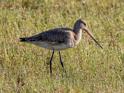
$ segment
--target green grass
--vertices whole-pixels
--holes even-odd
[[[1,0],[0,3],[0,93],[124,93],[124,31],[124,0],[62,0]],[[53,76],[54,77],[50,78],[49,71],[49,64],[48,64],[51,53],[51,51],[30,44],[24,43],[19,43],[19,37],[23,37],[33,35],[40,32],[51,28],[58,27],[73,27],[74,22],[79,18],[85,20],[89,29],[93,31],[94,35],[104,48],[103,50],[96,46],[93,41],[84,34],[84,36],[82,40],[78,46],[74,48],[62,51],[62,55],[67,73],[67,77],[63,72],[59,62],[58,55],[56,51],[53,61]]]

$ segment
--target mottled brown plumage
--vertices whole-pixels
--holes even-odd
[[[60,50],[61,50],[74,47],[75,46],[80,42],[82,36],[82,32],[84,31],[88,33],[88,36],[89,34],[91,38],[102,48],[102,46],[97,42],[92,34],[88,29],[86,26],[86,23],[80,19],[78,19],[75,23],[73,29],[67,28],[59,28],[51,29],[47,31],[45,31],[30,37],[20,38],[20,41],[24,42],[28,42],[42,47],[45,48],[53,50],[53,51],[50,62],[50,71],[52,74],[52,70],[51,68],[52,64],[52,60],[54,52],[54,50],[58,50],[59,51],[60,61],[61,64],[64,70],[64,67],[61,59]]]

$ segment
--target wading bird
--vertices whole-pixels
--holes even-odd
[[[82,32],[86,32],[96,43],[98,46],[102,48],[102,47],[96,40],[91,32],[91,30],[90,32],[86,26],[86,24],[83,20],[79,19],[74,23],[73,29],[69,28],[57,28],[48,30],[40,33],[33,36],[21,38],[20,39],[21,42],[26,42],[34,44],[39,46],[45,48],[52,50],[52,54],[50,60],[50,74],[52,74],[52,61],[55,49],[56,50],[60,53],[59,54],[60,62],[63,69],[65,72],[63,62],[62,60],[60,51],[65,49],[72,48],[77,45],[80,41],[82,36]]]

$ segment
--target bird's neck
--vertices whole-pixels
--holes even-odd
[[[74,28],[75,38],[76,43],[77,45],[80,41],[82,37],[82,29],[77,29],[75,30]]]

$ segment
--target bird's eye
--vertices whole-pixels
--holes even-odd
[[[79,18],[79,22],[86,26],[86,22],[80,19]]]
[[[86,24],[83,20],[82,22],[86,27]]]

